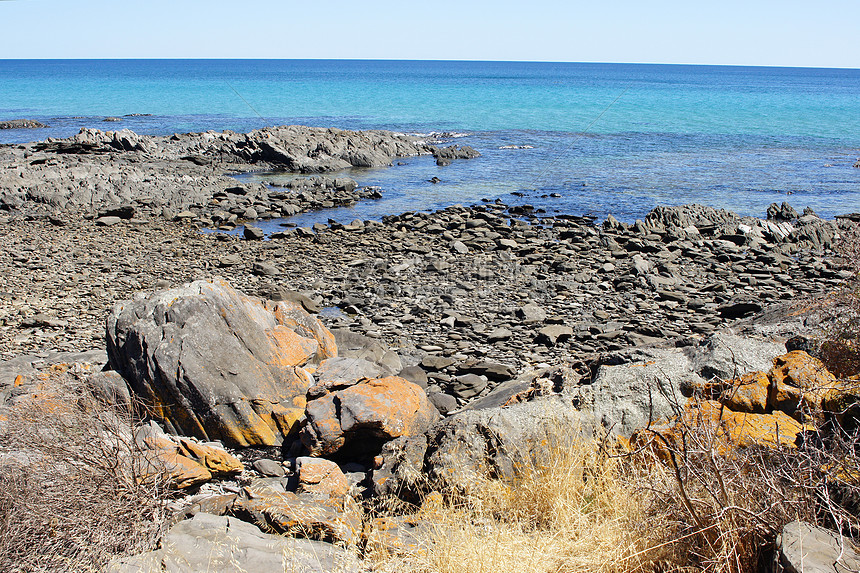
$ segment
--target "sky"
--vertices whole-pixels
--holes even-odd
[[[361,2],[334,0],[248,0],[244,2],[217,0],[0,0],[0,59],[37,58],[281,58],[497,60],[597,62],[629,62],[860,68],[860,23],[857,0],[716,0],[617,0],[559,1],[539,0],[499,1],[437,0],[431,2],[371,0]]]

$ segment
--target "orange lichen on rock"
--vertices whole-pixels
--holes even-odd
[[[690,400],[686,405],[682,416],[646,430],[638,430],[631,438],[631,443],[634,447],[646,444],[654,434],[658,434],[661,439],[651,441],[660,451],[668,447],[675,449],[695,447],[712,447],[715,451],[724,454],[738,447],[761,446],[771,448],[794,447],[798,434],[811,427],[803,425],[784,413],[779,411],[769,414],[758,414],[734,411],[713,400],[698,401]]]
[[[271,404],[271,416],[279,431],[284,436],[294,437],[298,431],[301,422],[304,417],[304,407],[290,407],[280,404]]]
[[[186,438],[179,438],[180,450],[183,454],[191,458],[212,473],[212,475],[218,477],[231,475],[241,473],[244,468],[242,462],[225,450],[201,444]]]
[[[822,410],[826,398],[839,391],[841,385],[819,360],[802,351],[793,351],[774,359],[774,366],[768,374],[771,381],[769,406],[798,417],[804,412],[818,412]]]
[[[267,332],[268,337],[273,341],[273,356],[270,362],[273,366],[285,368],[304,365],[318,353],[319,345],[316,340],[303,337],[288,328],[278,324],[274,329]]]
[[[296,332],[300,335],[313,339],[319,344],[316,359],[320,361],[337,356],[337,345],[333,334],[314,317],[310,317],[299,304],[289,301],[279,301],[275,303],[266,300],[265,308],[275,316],[278,324]]]
[[[152,457],[155,464],[162,465],[171,485],[177,489],[184,489],[193,487],[212,480],[212,474],[204,467],[195,461],[185,456],[181,455],[178,451],[158,450],[154,450],[146,454]]]
[[[703,397],[716,400],[725,406],[735,411],[762,414],[768,411],[769,392],[771,381],[767,374],[763,372],[757,371],[745,374],[739,378],[726,381],[709,382],[699,389]]]
[[[302,440],[313,456],[323,456],[335,453],[350,441],[360,441],[365,438],[390,440],[398,437],[421,434],[440,416],[422,388],[400,377],[392,376],[383,378],[361,380],[356,384],[310,401],[305,409],[308,422],[302,432]]]
[[[692,436],[706,436],[718,451],[725,452],[731,448],[757,445],[773,448],[794,446],[799,433],[812,427],[804,422],[831,413],[843,422],[860,405],[860,393],[853,382],[839,380],[829,372],[819,360],[802,351],[793,351],[774,359],[770,372],[752,372],[731,380],[711,382],[697,389],[700,398],[688,401],[680,418],[673,419],[657,427],[637,432],[631,440],[634,446],[641,445],[648,435],[658,434],[664,446],[678,447]]]
[[[299,467],[299,487],[301,491],[317,494],[332,496],[345,496],[349,490],[349,482],[337,464],[329,460],[318,458],[303,457],[298,459]]]

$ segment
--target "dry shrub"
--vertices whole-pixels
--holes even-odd
[[[684,557],[675,566],[716,573],[741,573],[761,571],[774,555],[776,537],[784,524],[797,519],[815,522],[814,496],[807,486],[807,476],[796,475],[796,452],[790,448],[774,449],[762,447],[726,449],[713,429],[687,426],[675,429],[681,437],[669,443],[654,432],[652,441],[633,455],[640,468],[640,487],[647,487],[653,495],[648,513],[660,521],[665,532],[664,542],[673,545],[675,553]],[[649,466],[653,469],[648,474],[642,470]]]
[[[12,572],[37,571],[102,571],[112,557],[151,549],[163,529],[166,489],[159,471],[145,458],[133,439],[131,416],[127,409],[106,406],[66,373],[55,374],[51,380],[43,383],[38,394],[23,397],[4,413],[5,418],[0,425],[0,570]]]

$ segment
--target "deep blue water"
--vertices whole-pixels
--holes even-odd
[[[81,127],[126,128],[149,134],[228,129],[243,131],[274,124],[301,124],[359,129],[380,128],[416,133],[451,132],[468,135],[451,141],[474,145],[484,156],[438,169],[430,158],[409,159],[389,169],[356,171],[350,174],[361,184],[381,185],[386,198],[350,209],[308,216],[299,221],[363,218],[497,198],[509,203],[529,203],[552,212],[607,214],[631,221],[657,205],[696,202],[761,216],[771,202],[788,201],[799,210],[808,205],[824,216],[860,211],[860,170],[852,167],[860,155],[860,70],[662,65],[495,62],[249,60],[0,60],[0,119],[31,118],[51,125],[47,130],[0,130],[0,143],[74,135]],[[533,147],[529,149],[499,149],[509,145]],[[426,181],[435,176],[443,180],[434,186]],[[105,117],[120,117],[120,122],[104,122]]]

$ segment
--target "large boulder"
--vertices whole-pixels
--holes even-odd
[[[219,439],[230,446],[279,445],[291,430],[305,404],[305,393],[314,380],[303,367],[337,355],[337,348],[333,336],[320,322],[295,303],[287,301],[273,302],[243,295],[221,280],[195,282],[116,304],[107,320],[107,346],[111,366],[123,375],[133,392],[143,401],[149,412],[171,432],[211,440]]]
[[[387,378],[366,379],[342,389],[329,393],[309,402],[306,409],[307,424],[302,430],[301,439],[313,456],[328,456],[338,453],[345,454],[348,450],[353,455],[371,455],[377,452],[384,442],[403,436],[420,435],[439,419],[438,411],[429,400],[421,387],[398,377],[392,376]]]
[[[357,557],[346,549],[318,541],[291,538],[265,533],[252,524],[230,517],[199,513],[192,518],[176,524],[162,540],[158,550],[117,561],[109,565],[108,571],[112,573],[149,573],[155,571],[234,573],[253,571],[262,573],[271,572],[320,573],[335,571],[346,573],[363,570]]]

